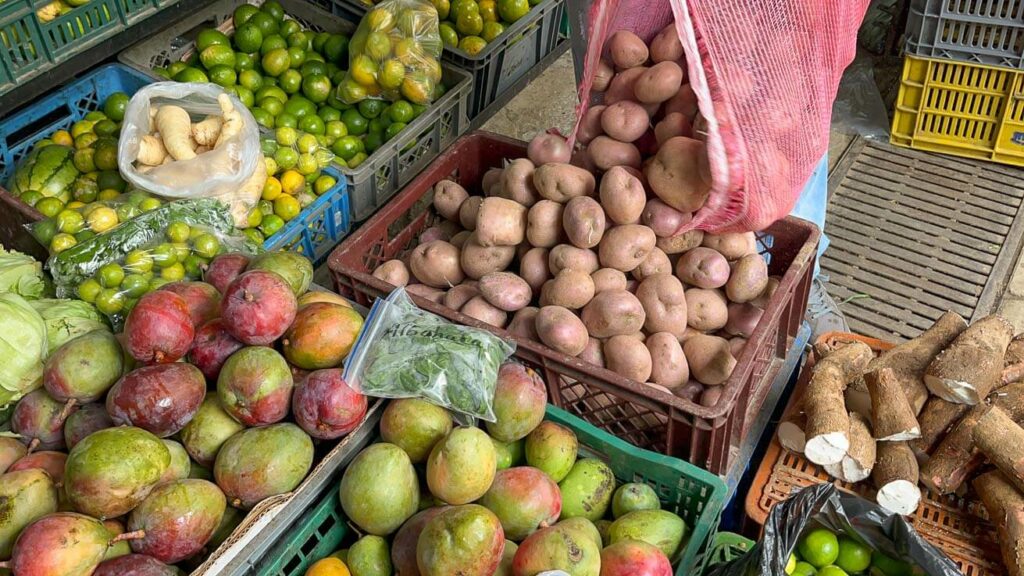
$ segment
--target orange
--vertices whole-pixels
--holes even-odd
[[[316,562],[307,569],[305,576],[351,576],[350,572],[344,563],[340,559],[333,557],[328,557]]]
[[[496,0],[481,0],[478,2],[480,14],[485,22],[498,22],[497,5]]]
[[[269,176],[264,185],[262,193],[262,199],[270,201],[274,200],[282,194],[283,187],[280,181],[275,176]]]
[[[350,71],[350,75],[353,80],[360,85],[367,87],[375,85],[378,69],[376,62],[365,54],[360,54],[353,59],[352,65]]]
[[[70,133],[65,130],[59,130],[53,134],[52,139],[55,144],[65,146],[73,146],[73,140]]]
[[[293,195],[300,193],[304,189],[305,183],[305,177],[296,170],[288,169],[281,175],[279,183],[281,190],[284,194]],[[277,196],[274,198],[264,198],[268,200],[275,200]]]
[[[274,200],[274,213],[287,222],[295,218],[301,212],[301,206],[299,202],[295,197],[287,195],[283,195]]]

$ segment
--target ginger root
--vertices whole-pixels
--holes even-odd
[[[192,136],[199,146],[213,147],[221,133],[223,122],[223,118],[216,116],[207,116],[203,121],[192,125]]]
[[[141,138],[136,159],[139,163],[148,166],[158,166],[163,163],[168,154],[161,139],[153,135],[146,135]]]
[[[230,139],[240,133],[243,127],[244,123],[243,119],[240,113],[234,106],[230,98],[227,94],[219,94],[218,101],[222,111],[223,121],[220,132],[212,148],[219,148]]]
[[[156,116],[156,127],[163,140],[164,147],[174,160],[188,160],[194,158],[196,154],[190,144],[191,134],[191,120],[187,111],[180,107],[172,105],[160,106]]]

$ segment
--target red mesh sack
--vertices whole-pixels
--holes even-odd
[[[789,213],[827,147],[832,105],[843,70],[855,57],[857,31],[870,0],[668,0],[593,0],[588,16],[590,35],[576,118],[581,119],[591,103],[590,90],[608,37],[618,30],[630,30],[646,42],[673,21],[685,52],[689,82],[697,97],[701,116],[706,120],[706,142],[713,184],[707,201],[683,230],[695,228],[713,232],[760,230]],[[575,141],[579,120],[570,140]]]

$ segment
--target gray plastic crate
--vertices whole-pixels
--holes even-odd
[[[469,73],[444,64],[442,80],[448,91],[397,135],[372,154],[356,168],[339,167],[347,180],[353,222],[364,221],[468,129],[470,114],[470,98],[473,92],[473,78]],[[165,66],[184,57],[193,49],[195,37],[202,28],[224,26],[231,18],[235,8],[244,3],[260,5],[260,0],[218,0],[200,12],[161,33],[122,52],[118,58],[122,63],[154,76],[152,68]],[[279,0],[286,13],[311,29],[352,35],[357,27],[354,23],[302,0]]]
[[[1024,70],[1024,3],[1020,0],[913,0],[909,9],[906,32],[906,52],[918,56],[968,62]]]

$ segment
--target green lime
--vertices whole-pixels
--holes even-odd
[[[288,195],[283,195],[274,200],[274,213],[286,222],[295,218],[301,212],[301,206],[296,198]]]
[[[473,55],[479,54],[486,45],[486,41],[479,36],[471,35],[462,38],[457,47],[468,54]]]
[[[264,99],[269,98],[278,100],[281,104],[285,103],[289,98],[287,94],[276,85],[276,81],[276,78],[264,76],[263,79],[263,87],[255,93],[255,97],[257,101],[262,102]],[[269,84],[272,81],[275,82],[274,86]]]
[[[308,132],[300,136],[296,142],[296,149],[301,153],[313,153],[319,146],[316,136]],[[316,116],[312,116],[311,118],[315,118],[320,119]]]
[[[357,103],[365,99],[368,94],[366,88],[354,80],[346,78],[339,85],[337,91],[337,95],[339,99],[346,103]]]
[[[124,270],[116,263],[111,262],[100,267],[97,271],[96,275],[101,285],[106,288],[114,288],[119,286],[125,277]]]
[[[282,22],[279,29],[279,33],[284,37],[288,37],[297,32],[301,32],[303,30],[300,23],[291,19],[289,19]]]
[[[258,245],[262,246],[265,241],[263,234],[256,228],[248,228],[241,231],[245,234],[250,241]]]
[[[308,153],[300,153],[296,167],[297,171],[304,176],[307,176],[315,172],[319,169],[319,165],[314,154]]]
[[[326,32],[319,32],[314,35],[312,43],[312,47],[316,52],[322,53],[325,45],[331,35]]]
[[[347,135],[336,140],[332,147],[332,151],[339,157],[347,162],[363,150],[363,143],[360,139],[353,135]]]
[[[322,175],[317,177],[313,184],[313,190],[316,195],[319,196],[329,191],[337,184],[337,180],[332,176],[326,175]]]
[[[93,110],[85,114],[84,119],[92,122],[96,122],[100,120],[107,119],[110,117],[102,111],[98,110]]]
[[[98,137],[95,133],[91,132],[87,132],[75,137],[74,142],[74,147],[77,149],[83,149],[91,146],[97,141]]]
[[[278,78],[280,87],[286,94],[297,94],[301,89],[303,81],[302,75],[296,69],[289,69],[282,72]]]
[[[235,52],[235,70],[240,73],[245,70],[255,70],[256,62],[254,55],[240,52]]]
[[[341,116],[341,111],[325,104],[319,107],[317,114],[325,123],[333,121],[339,121]]]
[[[176,221],[169,224],[165,232],[168,240],[175,243],[188,241],[191,232],[191,228],[186,222]]]
[[[358,136],[366,133],[368,126],[368,120],[356,109],[352,109],[342,112],[341,120],[346,126],[350,135]]]
[[[528,0],[497,0],[497,5],[498,13],[502,20],[508,23],[513,23],[526,15],[530,9],[530,5]]]
[[[331,92],[332,88],[330,80],[324,75],[313,75],[302,78],[302,92],[309,100],[315,103],[321,103],[326,101]]]
[[[289,47],[294,47],[306,51],[310,49],[311,45],[311,38],[301,31],[290,32],[286,37]]]
[[[791,571],[791,576],[814,576],[818,573],[815,567],[806,562],[800,561],[795,564],[792,573]]]
[[[829,565],[819,568],[817,575],[820,576],[848,576],[847,572],[837,566],[833,565]]]
[[[493,22],[489,21],[484,23],[483,30],[481,34],[482,39],[487,42],[492,42],[505,31],[504,25],[499,22]]]
[[[255,93],[261,89],[263,85],[263,79],[260,73],[253,70],[243,70],[238,76],[238,83],[242,86]]]
[[[347,65],[348,57],[348,53],[349,37],[338,34],[332,34],[328,40],[324,43],[323,52],[328,62],[333,62],[339,65]]]
[[[19,196],[20,200],[26,204],[34,207],[43,197],[41,193],[35,190],[27,190]]]
[[[126,187],[126,182],[115,168],[115,169],[101,171],[97,178],[97,187],[102,190],[109,189],[113,189],[123,193]]]
[[[274,155],[274,159],[280,170],[288,170],[292,168],[297,164],[299,153],[294,149],[286,147],[282,147],[277,150]]]
[[[795,569],[797,562],[796,554],[790,553],[785,569],[785,573],[788,575],[791,575]]]
[[[217,237],[212,234],[204,233],[196,237],[193,241],[193,251],[199,256],[205,258],[214,258],[220,251],[220,242]]]
[[[94,304],[99,311],[104,314],[110,316],[120,313],[124,306],[125,300],[125,296],[115,288],[106,288],[99,292],[95,298]]]
[[[137,274],[145,274],[152,270],[154,262],[153,257],[146,250],[136,249],[127,254],[124,261],[125,267],[129,272]]]
[[[279,35],[275,34],[264,38],[259,49],[260,56],[264,56],[268,53],[274,50],[281,49],[287,50],[288,47],[287,42],[284,38]]]
[[[172,244],[176,257],[177,262],[183,262],[186,257],[191,253],[191,249],[186,242],[176,242]]]
[[[173,245],[169,243],[163,243],[152,248],[150,255],[154,263],[161,268],[165,268],[172,265],[177,262],[177,254]]]
[[[247,23],[254,25],[259,28],[265,39],[269,35],[276,34],[279,30],[279,22],[264,11],[258,11],[249,19]]]
[[[805,561],[818,568],[833,564],[839,556],[839,546],[837,536],[832,532],[824,528],[817,528],[808,532],[799,540],[797,550],[799,554]]]
[[[317,135],[323,135],[325,132],[325,125],[322,119],[316,115],[311,114],[303,117],[299,120],[298,128],[308,134]]]
[[[259,125],[269,129],[274,127],[274,116],[262,108],[254,108],[250,110]]]
[[[351,159],[347,161],[348,168],[357,168],[361,163],[367,159],[368,155],[364,152],[359,152]]]
[[[478,35],[482,32],[484,23],[483,18],[479,12],[464,11],[459,14],[455,27],[459,34],[465,36],[474,36]],[[527,0],[522,0],[524,4]]]
[[[208,76],[200,69],[192,67],[187,67],[174,76],[173,79],[178,82],[186,82],[205,83],[209,82]]]
[[[145,198],[139,205],[139,209],[144,212],[148,212],[161,206],[161,201],[156,198]]]
[[[235,46],[240,52],[249,53],[254,53],[259,51],[264,40],[262,31],[257,26],[247,23],[236,29],[233,38]]]
[[[275,214],[265,215],[260,225],[259,229],[265,237],[271,237],[285,225],[285,222],[283,218]]]
[[[126,201],[132,205],[139,206],[144,199],[150,198],[150,195],[145,192],[141,190],[133,189],[126,196]]]
[[[258,107],[268,112],[271,116],[275,116],[281,113],[284,109],[284,101],[272,96],[268,96],[258,101]]]
[[[110,143],[104,143],[96,146],[93,158],[94,164],[98,170],[107,171],[115,171],[118,169],[117,156],[117,145]]]
[[[207,70],[219,65],[229,66],[233,69],[236,62],[235,53],[229,45],[212,45],[200,52],[200,61]]]
[[[196,50],[202,52],[211,46],[217,45],[226,46],[230,46],[230,41],[226,35],[218,30],[208,28],[200,31],[196,38]]]
[[[281,4],[276,0],[268,0],[261,6],[260,10],[272,16],[276,21],[281,22],[284,18],[285,13]]]
[[[297,130],[295,128],[287,127],[280,127],[275,132],[275,136],[277,144],[290,147],[295,145],[299,135]]]
[[[389,116],[392,122],[396,122],[409,123],[415,118],[415,113],[412,105],[406,101],[400,100],[400,101],[393,102],[389,108]]]
[[[107,117],[116,122],[121,122],[124,118],[124,113],[129,100],[128,95],[122,92],[115,92],[105,100],[103,110]]]
[[[364,49],[365,54],[375,61],[381,61],[387,58],[391,52],[391,42],[389,37],[385,32],[379,31],[373,31],[368,34],[366,38],[366,42]]]
[[[237,74],[233,67],[225,65],[219,65],[212,67],[209,71],[209,77],[212,82],[223,87],[235,86],[237,79]]]
[[[137,298],[148,292],[149,288],[149,280],[144,276],[140,274],[130,274],[125,276],[120,285],[120,289],[125,295],[133,298]]]
[[[911,576],[914,572],[912,566],[908,563],[888,556],[878,551],[873,551],[871,557],[872,575],[876,570],[884,576]]]
[[[151,278],[149,284],[149,291],[155,291],[168,284],[172,282],[158,276],[157,277]]]
[[[332,143],[338,139],[347,135],[348,133],[347,126],[339,120],[332,120],[325,123],[325,134],[330,142]]]
[[[364,142],[366,150],[371,154],[380,148],[384,142],[384,133],[380,130],[371,130],[365,135]]]
[[[859,573],[864,571],[871,565],[871,549],[859,542],[847,536],[843,535],[838,538],[839,553],[838,557],[834,563],[848,573]]]
[[[313,60],[308,60],[301,66],[300,70],[304,78],[308,76],[319,75],[327,75],[327,66],[324,62]]]
[[[391,123],[390,121],[384,122],[386,121],[382,118],[387,118],[386,114],[384,117],[379,117],[371,119],[368,124],[368,132],[383,132]]]
[[[80,212],[68,209],[62,209],[55,217],[57,227],[62,233],[73,234],[83,229],[85,222],[84,218]]]
[[[264,72],[271,76],[277,77],[289,69],[290,64],[290,60],[287,49],[281,48],[276,48],[266,53],[263,57],[261,62]]]
[[[131,219],[142,213],[138,206],[126,203],[118,206],[116,210],[119,221],[123,222]]]
[[[395,122],[387,127],[385,131],[385,139],[389,140],[396,136],[400,132],[408,125],[402,122]]]
[[[57,254],[77,244],[76,239],[71,234],[65,233],[59,233],[54,235],[49,246],[49,250],[51,254]]]
[[[186,272],[183,263],[177,262],[160,270],[160,278],[161,278],[170,282],[176,282],[184,279]]]
[[[181,61],[177,61],[169,64],[167,68],[167,72],[169,76],[173,78],[177,74],[188,67],[187,63]]]
[[[264,217],[273,213],[273,202],[261,199],[257,202],[257,207]]]
[[[283,112],[275,117],[275,127],[289,127],[296,128],[298,124],[298,120],[295,116],[290,114],[286,112]]]
[[[82,300],[91,303],[95,302],[97,296],[103,289],[99,282],[96,279],[90,278],[84,281],[78,286],[77,291],[78,297]]]
[[[358,108],[359,114],[365,118],[370,119],[378,117],[387,105],[387,103],[381,100],[365,100],[359,103]]]
[[[443,20],[447,19],[450,13],[451,3],[449,0],[433,0],[432,2],[436,10],[437,10],[439,19]]]
[[[242,4],[236,8],[233,14],[233,22],[236,27],[247,23],[251,18],[251,17],[259,11],[258,7],[248,4]]]
[[[317,105],[301,94],[292,94],[284,104],[284,111],[295,116],[297,118],[301,118],[307,115],[315,115],[317,111]]]
[[[263,80],[265,88],[277,88],[279,83],[277,78],[272,76],[264,76],[264,80]]]
[[[306,52],[302,48],[296,47],[290,47],[287,49],[289,56],[291,67],[297,69],[305,62],[306,56]]]
[[[247,108],[251,109],[254,105],[254,95],[252,91],[242,86],[233,86],[234,91],[239,99]]]

